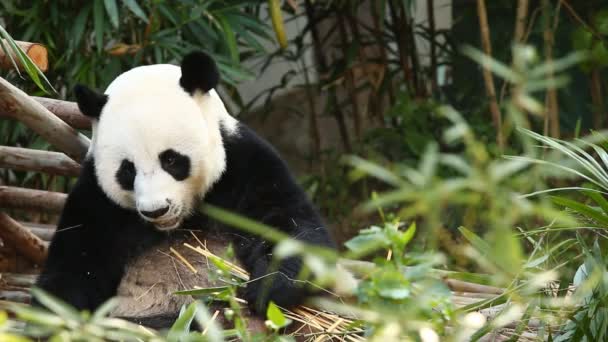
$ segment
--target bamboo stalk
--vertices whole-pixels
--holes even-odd
[[[321,144],[322,144],[317,112],[315,104],[315,94],[313,94],[313,88],[309,73],[305,71],[304,76],[306,85],[305,92],[308,103],[309,111],[309,118],[311,146],[311,153],[313,157],[317,158],[321,170],[321,174],[325,174],[323,158],[321,155]],[[302,64],[302,70],[308,70],[305,59],[300,59],[300,63]],[[311,171],[313,171],[314,165],[314,158],[310,158],[309,166]],[[318,96],[318,90],[316,95]]]
[[[590,86],[591,90],[593,119],[593,124],[595,129],[601,129],[603,121],[604,113],[604,103],[602,87],[602,82],[599,68],[594,68],[591,72]]]
[[[0,212],[0,236],[5,242],[9,244],[22,255],[26,257],[31,261],[39,265],[43,263],[46,258],[47,252],[47,244],[37,237],[24,227],[4,213]]]
[[[48,55],[46,47],[38,43],[19,41],[15,41],[16,45],[21,49],[42,72],[46,72],[48,69]],[[0,48],[0,69],[10,70],[14,68],[13,59],[20,71],[25,70],[20,60],[11,48],[8,49],[10,56],[5,54],[4,50]],[[4,41],[5,45],[8,42]]]
[[[355,82],[355,77],[353,69],[347,65],[346,75],[345,80],[349,99],[351,103],[355,133],[356,138],[360,140],[361,134],[361,116],[358,103],[358,96],[356,87]],[[340,38],[342,44],[346,44],[351,45],[351,43],[346,29],[346,25],[344,15],[339,14],[338,17],[338,30]]]
[[[65,176],[78,176],[80,172],[80,165],[62,153],[36,150],[14,147],[0,146],[0,168],[4,168],[23,171],[35,171]]]
[[[514,32],[514,42],[517,44],[521,43],[523,40],[526,24],[527,15],[528,11],[528,0],[519,0],[517,8],[516,20]]]
[[[557,90],[555,87],[551,87],[547,91],[545,99],[546,107],[544,135],[549,135],[555,138],[559,138],[560,134],[559,109]],[[543,34],[545,57],[548,63],[553,63],[554,32],[559,20],[560,3],[559,1],[556,7],[556,11],[553,23],[551,23],[551,6],[549,0],[543,0],[542,4],[545,20]],[[552,69],[549,73],[549,80],[554,80],[554,73]]]
[[[82,161],[85,156],[90,142],[88,138],[81,134],[50,112],[42,105],[31,98],[25,93],[11,84],[3,78],[0,78],[0,117],[5,116],[22,122],[60,150],[64,152],[78,162]]]
[[[60,100],[42,97],[31,96],[32,98],[41,104],[47,109],[72,127],[78,129],[91,130],[91,119],[80,112],[78,105],[74,102]]]
[[[9,208],[26,210],[47,211],[58,213],[62,211],[67,195],[63,193],[29,189],[7,186],[0,186],[0,208]]]
[[[405,22],[406,18],[401,18],[398,13],[398,9],[396,8],[393,0],[388,1],[390,16],[391,14],[393,32],[395,37],[398,37],[397,42],[400,66],[403,73],[406,84],[407,84],[411,94],[416,94],[416,87],[412,70],[408,60],[407,52],[410,50],[407,44],[408,42],[407,23]]]
[[[313,44],[313,50],[315,54],[317,66],[319,70],[320,78],[323,82],[327,77],[328,64],[323,53],[323,45],[319,36],[318,27],[319,21],[315,13],[314,6],[311,0],[306,0],[305,3],[306,14],[311,26],[311,33]],[[331,111],[337,123],[340,135],[344,148],[347,153],[351,153],[352,149],[344,115],[338,101],[335,87],[330,87],[329,91],[328,102],[331,107]]]
[[[492,120],[497,133],[496,141],[501,151],[504,149],[504,142],[502,130],[502,121],[501,114],[497,100],[494,82],[491,72],[488,68],[484,67],[483,70],[483,76],[486,90],[489,100],[490,109],[492,116]],[[485,54],[491,57],[492,56],[490,35],[485,0],[477,0],[477,9],[479,20],[482,47]]]
[[[433,0],[427,0],[427,14],[429,25],[429,32],[430,38],[429,42],[430,46],[430,56],[431,88],[434,95],[437,95],[438,88],[437,77],[437,58],[435,37],[436,33],[434,2]]]

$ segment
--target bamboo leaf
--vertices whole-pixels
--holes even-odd
[[[272,329],[276,330],[280,329],[290,324],[292,322],[286,318],[283,314],[279,308],[274,302],[270,302],[268,306],[266,315],[269,320],[272,324]]]
[[[228,48],[231,58],[232,62],[236,64],[239,62],[239,55],[237,43],[235,34],[230,24],[226,18],[222,16],[216,18],[220,24],[225,37],[225,42]]]
[[[459,227],[458,229],[462,234],[473,246],[474,247],[484,255],[489,255],[491,251],[491,246],[487,243],[481,238],[478,235],[464,227]]]
[[[119,26],[119,14],[117,6],[116,0],[104,0],[104,5],[110,19],[111,24],[115,27],[113,28],[118,28]]]
[[[134,14],[139,18],[146,23],[148,23],[148,19],[146,15],[142,9],[139,5],[136,0],[123,0],[123,4]]]
[[[95,34],[97,51],[100,52],[103,50],[104,23],[103,4],[102,0],[95,0],[93,8],[94,28]]]
[[[184,311],[180,313],[179,317],[172,326],[167,335],[167,341],[181,341],[190,333],[190,329],[192,321],[194,320],[197,309],[197,302],[192,302]]]
[[[586,205],[573,200],[562,197],[555,196],[551,198],[555,204],[563,206],[572,210],[584,216],[592,219],[598,223],[604,226],[608,226],[608,217],[600,212]]]
[[[77,311],[66,303],[59,299],[37,288],[32,288],[31,291],[33,297],[40,302],[40,303],[51,311],[66,319],[80,321],[81,317],[78,311]]]

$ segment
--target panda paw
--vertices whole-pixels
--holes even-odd
[[[289,308],[302,304],[307,297],[312,293],[304,286],[303,282],[296,279],[298,273],[302,263],[296,259],[287,259],[282,262],[277,272],[268,269],[266,260],[258,262],[251,276],[252,281],[248,283],[242,294],[251,309],[257,314],[261,316],[265,316],[270,300],[280,307]]]

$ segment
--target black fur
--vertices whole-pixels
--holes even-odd
[[[169,149],[162,152],[159,156],[161,167],[175,179],[178,181],[182,181],[189,177],[191,165],[189,157],[185,155],[179,153],[172,149]]]
[[[161,241],[165,237],[150,224],[142,220],[135,211],[126,210],[111,201],[104,193],[96,180],[94,160],[86,160],[77,183],[68,197],[55,234],[49,247],[49,254],[42,272],[37,282],[37,286],[64,300],[77,308],[93,310],[109,298],[115,295],[117,287],[123,275],[124,267],[128,260]]]
[[[119,184],[124,190],[131,191],[134,189],[134,183],[136,172],[135,166],[132,162],[127,160],[128,159],[123,159],[120,166],[115,175],[116,179]]]
[[[84,115],[97,119],[99,118],[102,109],[108,100],[108,96],[104,94],[100,94],[93,90],[83,85],[79,85],[74,86],[74,91],[76,99],[77,104],[80,110]]]
[[[180,79],[180,84],[182,88],[192,95],[197,90],[201,90],[204,94],[217,86],[220,76],[215,62],[210,56],[202,52],[193,52],[184,57],[181,66],[182,75]]]
[[[142,220],[136,212],[124,209],[115,204],[103,192],[96,181],[94,159],[84,162],[82,174],[67,200],[57,231],[50,245],[48,258],[37,285],[80,309],[94,310],[101,303],[115,294],[128,260],[167,237]],[[240,125],[238,135],[223,134],[227,158],[227,168],[221,178],[206,195],[204,202],[230,210],[279,229],[297,239],[312,244],[332,247],[333,243],[321,219],[311,203],[291,175],[286,165],[272,147],[244,125]],[[301,269],[301,261],[296,258],[284,259],[278,266],[278,274],[262,277],[276,270],[271,268],[273,244],[259,237],[250,235],[210,220],[201,215],[192,219],[203,220],[197,224],[187,223],[188,227],[212,227],[222,234],[229,234],[233,239],[237,256],[250,273],[252,279],[263,277],[263,279],[249,283],[243,295],[253,309],[263,316],[270,300],[283,307],[290,307],[301,303],[309,292],[294,281]]]

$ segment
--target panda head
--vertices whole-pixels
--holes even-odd
[[[224,105],[214,89],[219,79],[217,67],[210,57],[202,53],[192,53],[184,58],[181,67],[170,65],[154,65],[138,67],[122,74],[111,83],[103,95],[83,86],[76,86],[75,93],[78,105],[83,114],[93,118],[93,136],[88,155],[94,161],[97,180],[105,194],[113,201],[122,207],[137,211],[143,219],[152,223],[160,230],[170,230],[179,226],[185,218],[192,214],[197,202],[221,175],[226,166],[225,155],[220,128],[228,132],[236,131],[236,121],[228,114]]]

